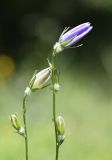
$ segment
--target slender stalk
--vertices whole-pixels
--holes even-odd
[[[58,160],[59,149],[59,145],[56,145],[56,160]]]
[[[55,135],[56,149],[56,156],[55,160],[58,160],[59,150],[58,137],[57,133],[56,120],[56,97],[54,85],[55,83],[55,54],[53,51],[52,58],[52,85],[53,99],[53,119],[54,123]]]
[[[26,152],[25,150],[26,155],[24,156],[26,156],[26,160],[28,160],[28,142],[27,133],[27,129],[26,116],[26,99],[27,95],[25,95],[23,99],[23,119],[25,132],[25,138],[24,136],[25,140],[25,148]]]

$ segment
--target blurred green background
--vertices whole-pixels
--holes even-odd
[[[66,50],[58,55],[58,67],[61,73],[60,77],[61,89],[57,96],[57,115],[63,115],[66,122],[66,139],[60,150],[60,160],[111,160],[112,158],[112,0],[106,0],[48,0],[44,1],[38,0],[9,0],[0,1],[0,160],[25,160],[24,155],[24,139],[15,133],[10,123],[9,115],[16,112],[22,117],[22,103],[23,93],[35,69],[39,70],[48,66],[46,58],[50,55],[52,47],[59,37],[65,26],[69,26],[73,27],[80,24],[88,21],[91,22],[94,27],[91,33],[86,36],[80,43],[85,44],[79,48]],[[52,94],[48,87],[40,92],[33,93],[29,98],[27,102],[28,135],[29,137],[29,160],[54,160],[55,150],[54,130],[52,120]]]

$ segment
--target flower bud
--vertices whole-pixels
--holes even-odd
[[[17,130],[19,130],[21,128],[19,123],[18,116],[16,114],[12,114],[10,118],[11,120],[12,126]]]
[[[24,136],[25,132],[23,127],[21,126],[19,122],[18,117],[16,114],[12,114],[10,118],[11,120],[12,125],[13,127],[17,132],[18,133],[23,136]]]
[[[29,84],[29,87],[31,90],[40,89],[44,87],[45,87],[46,83],[49,81],[51,74],[51,68],[49,67],[47,68],[42,70],[36,74],[34,75]]]
[[[58,116],[56,119],[57,135],[58,137],[58,143],[61,144],[62,144],[65,138],[65,125],[64,118],[62,116]]]
[[[62,51],[66,48],[69,48],[77,45],[75,44],[78,42],[91,31],[93,27],[91,25],[88,21],[87,23],[82,23],[84,24],[79,25],[68,31],[69,27],[64,30],[61,35],[58,42],[56,42],[55,46],[54,44],[54,49],[56,53],[58,53]]]

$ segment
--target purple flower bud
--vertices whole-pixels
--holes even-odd
[[[67,48],[75,46],[75,44],[79,41],[93,29],[91,28],[93,28],[89,22],[85,23],[84,23],[80,25],[79,25],[76,27],[75,27],[67,32],[68,29],[65,29],[60,37],[58,42],[55,44],[54,48],[56,52],[60,52],[65,48]]]

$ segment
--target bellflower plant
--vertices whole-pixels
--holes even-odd
[[[23,136],[25,141],[25,160],[29,160],[28,151],[28,141],[27,130],[26,111],[26,100],[27,96],[31,94],[34,91],[38,90],[38,91],[50,85],[52,86],[50,88],[52,92],[53,106],[53,111],[52,109],[54,127],[55,135],[55,160],[58,160],[59,154],[59,149],[65,139],[65,125],[64,118],[61,116],[56,116],[56,95],[60,90],[59,77],[59,73],[56,64],[56,59],[57,53],[62,52],[64,49],[77,47],[77,42],[78,42],[91,31],[93,27],[92,28],[91,24],[88,22],[77,26],[70,30],[68,29],[70,28],[65,28],[60,37],[58,41],[59,42],[56,42],[53,48],[53,51],[51,55],[51,59],[49,60],[48,61],[49,67],[46,68],[35,74],[34,74],[24,92],[23,103],[23,127],[21,126],[17,115],[16,114],[12,114],[11,117],[11,122],[13,127],[19,135]],[[51,78],[51,84],[48,84],[48,83]]]

